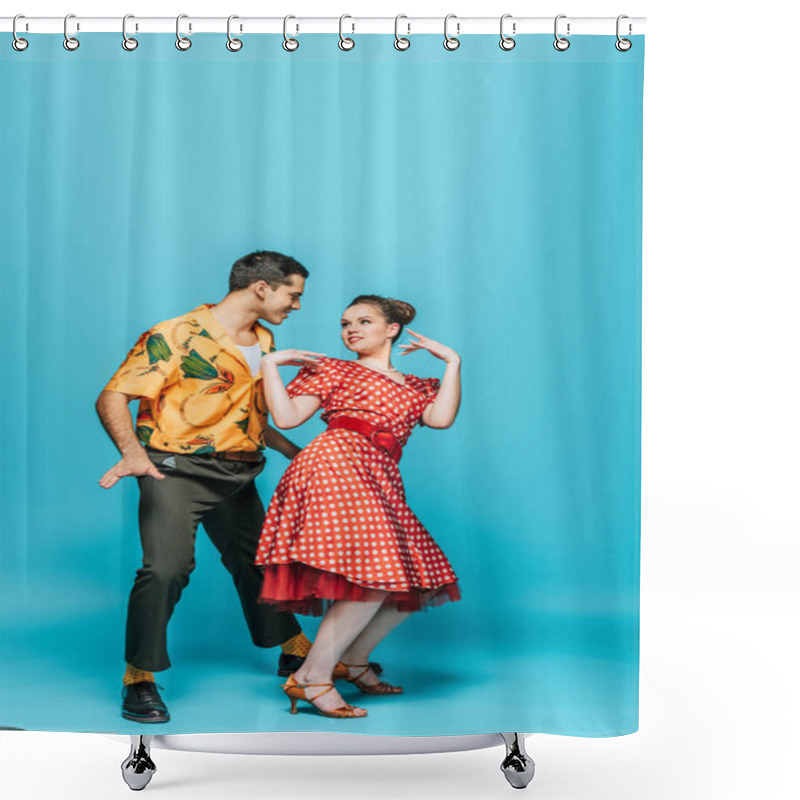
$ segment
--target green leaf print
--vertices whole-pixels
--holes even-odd
[[[219,377],[218,371],[206,360],[194,350],[191,350],[189,356],[183,356],[181,359],[181,368],[185,377],[203,380],[212,380]]]
[[[172,352],[165,340],[163,334],[157,333],[148,337],[146,341],[146,348],[149,358],[150,365],[160,360],[167,361],[171,358]]]
[[[197,335],[206,337],[207,338],[211,339],[213,338],[210,333],[207,330],[203,329]]]
[[[140,441],[143,445],[148,446],[153,433],[154,429],[149,427],[143,426],[137,426],[137,435]]]
[[[192,452],[195,454],[215,453],[215,448],[211,446],[206,445],[197,449]]]

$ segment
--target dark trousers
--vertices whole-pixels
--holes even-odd
[[[140,491],[139,524],[143,555],[142,567],[137,571],[128,606],[125,661],[141,670],[160,671],[170,666],[167,650],[167,624],[195,565],[195,543],[197,527],[201,523],[221,556],[222,562],[232,576],[254,644],[260,647],[273,647],[299,633],[301,629],[292,613],[276,611],[270,604],[258,602],[263,572],[254,562],[265,513],[253,479],[263,470],[264,462],[230,461],[207,455],[187,455],[148,450],[148,455],[165,478],[161,480],[148,476],[138,477]]]

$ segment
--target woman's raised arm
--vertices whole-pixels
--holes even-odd
[[[434,401],[425,408],[422,415],[422,422],[427,426],[433,428],[449,428],[455,420],[459,409],[461,396],[460,359],[456,356],[453,360],[448,360],[444,375],[442,379],[440,388]]]
[[[434,401],[426,407],[422,415],[422,421],[426,426],[434,428],[446,428],[451,426],[455,420],[459,409],[461,397],[460,356],[451,348],[436,341],[415,332],[408,328],[408,333],[415,337],[413,342],[400,345],[403,356],[416,350],[426,350],[434,356],[446,362],[446,367],[440,388]]]
[[[290,365],[318,367],[317,357],[323,354],[300,350],[290,349],[270,353],[261,357],[261,365],[265,401],[275,426],[280,429],[285,429],[297,427],[310,418],[320,406],[320,397],[309,394],[304,394],[293,398],[289,396],[278,371],[278,365]]]

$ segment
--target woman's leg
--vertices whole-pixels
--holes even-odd
[[[293,676],[300,683],[331,683],[333,669],[350,643],[359,635],[381,609],[382,600],[375,602],[363,602],[339,600],[330,607],[323,618],[310,651],[303,665]],[[336,689],[332,689],[320,697],[315,703],[323,710],[332,710],[346,703]],[[312,696],[322,691],[325,687],[311,687],[307,693]]]
[[[372,618],[366,626],[350,644],[341,656],[341,660],[347,664],[356,664],[365,665],[369,663],[369,657],[372,651],[387,634],[410,616],[410,612],[400,612],[395,607],[383,606]],[[374,685],[381,681],[371,669],[360,676],[360,681],[368,685]],[[363,672],[363,667],[358,668],[348,668],[352,677]]]

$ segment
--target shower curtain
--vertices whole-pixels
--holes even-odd
[[[325,731],[403,735],[437,735],[519,731],[601,737],[637,730],[639,593],[642,36],[627,53],[615,49],[615,36],[577,36],[563,53],[544,35],[521,36],[507,53],[490,35],[465,36],[455,52],[443,49],[441,36],[418,35],[407,51],[397,51],[390,35],[356,35],[354,49],[342,51],[335,34],[309,34],[289,53],[278,35],[246,36],[238,53],[227,50],[225,34],[202,34],[182,53],[171,34],[143,34],[135,52],[122,49],[118,34],[82,35],[80,49],[68,52],[59,35],[29,35],[29,49],[17,53],[4,33],[0,48],[2,91],[2,584],[0,724],[29,730],[146,733]],[[196,567],[169,624],[170,669],[156,674],[173,717],[167,724],[144,726],[119,716],[127,599],[141,559],[135,478],[103,490],[97,481],[119,457],[95,415],[95,400],[144,331],[225,296],[232,262],[257,249],[285,252],[310,272],[299,310],[271,329],[278,349],[300,348],[351,361],[340,337],[340,317],[354,296],[371,293],[409,301],[418,311],[410,329],[456,350],[462,358],[463,396],[457,420],[447,429],[415,426],[399,465],[409,506],[445,554],[458,578],[461,599],[415,613],[375,650],[386,680],[404,685],[403,695],[373,698],[337,683],[347,700],[370,709],[366,719],[334,721],[312,711],[292,716],[275,669],[280,649],[253,647],[230,576],[202,528],[196,538]],[[397,345],[392,361],[404,374],[441,379],[445,364],[424,350],[403,355]],[[270,449],[256,486],[266,506],[290,462]],[[284,435],[303,447],[325,428],[318,416]],[[312,641],[319,617],[297,616]],[[287,382],[298,368],[280,367]]]

